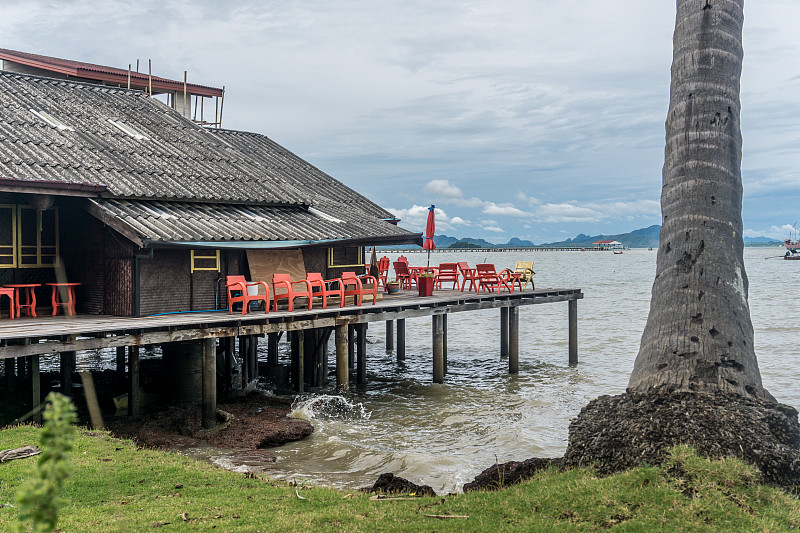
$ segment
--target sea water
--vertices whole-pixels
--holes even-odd
[[[513,267],[516,261],[534,260],[537,288],[582,288],[585,298],[578,303],[579,365],[568,367],[568,314],[566,302],[520,307],[520,374],[509,376],[507,360],[500,359],[500,310],[454,313],[448,315],[448,373],[443,384],[432,383],[431,317],[406,320],[406,361],[398,364],[395,354],[386,354],[384,323],[372,323],[368,333],[366,386],[354,389],[345,397],[336,397],[331,389],[297,398],[293,415],[311,420],[315,430],[309,438],[270,450],[279,458],[268,470],[275,477],[353,488],[371,485],[381,473],[388,472],[434,488],[438,493],[456,492],[479,472],[497,462],[563,455],[567,442],[569,422],[589,400],[601,395],[624,393],[649,310],[650,293],[655,272],[656,250],[634,249],[618,255],[607,252],[438,252],[431,255],[431,264],[462,261],[494,263],[498,268]],[[758,358],[764,384],[779,401],[800,408],[800,373],[795,366],[798,300],[789,290],[797,276],[800,263],[780,260],[780,248],[746,248],[745,261],[750,283],[750,304]],[[427,264],[426,253],[405,253],[413,267]],[[224,461],[224,450],[216,457]]]
[[[406,320],[406,360],[398,364],[395,354],[386,354],[384,323],[373,323],[368,331],[366,387],[353,387],[347,396],[337,396],[332,387],[296,397],[292,416],[310,420],[315,430],[307,439],[271,449],[278,461],[262,465],[272,477],[351,488],[371,485],[381,473],[390,472],[443,493],[458,491],[479,472],[497,462],[563,455],[567,442],[569,422],[589,400],[601,395],[624,393],[649,310],[650,293],[656,266],[656,250],[634,249],[618,255],[610,252],[438,252],[431,254],[431,265],[443,262],[494,263],[498,268],[513,267],[516,261],[535,261],[535,283],[538,288],[581,288],[586,298],[578,302],[579,365],[568,367],[568,314],[566,302],[519,307],[520,372],[509,376],[507,360],[500,359],[500,310],[453,313],[448,316],[448,373],[443,384],[432,383],[431,317]],[[750,284],[749,299],[758,359],[764,385],[781,402],[800,408],[800,373],[796,367],[798,300],[791,290],[800,270],[800,262],[783,261],[781,248],[745,248],[745,262]],[[231,451],[204,447],[193,452],[222,466],[230,464]],[[405,253],[412,267],[426,265],[426,253]],[[79,365],[104,365],[100,354],[97,361],[79,357]],[[281,343],[282,363],[288,363],[288,344]],[[259,358],[266,362],[266,341],[259,346]]]

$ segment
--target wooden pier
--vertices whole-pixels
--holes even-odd
[[[420,297],[408,290],[385,298],[373,304],[366,302],[360,307],[349,305],[343,308],[329,304],[327,309],[259,312],[229,315],[227,311],[182,313],[136,318],[91,315],[65,316],[0,320],[0,361],[5,364],[6,376],[15,368],[15,359],[30,367],[34,411],[41,402],[39,356],[60,353],[63,389],[70,390],[76,352],[116,347],[118,370],[124,371],[126,351],[129,383],[129,413],[137,416],[139,401],[139,346],[192,342],[197,345],[202,368],[203,425],[212,427],[215,420],[218,372],[230,386],[237,337],[243,384],[258,376],[257,351],[258,337],[268,336],[268,365],[277,367],[279,335],[291,333],[292,349],[291,377],[295,390],[302,391],[306,382],[316,386],[324,385],[327,377],[327,345],[331,334],[335,337],[335,370],[337,388],[346,393],[350,388],[350,370],[355,369],[356,384],[366,382],[366,328],[370,322],[386,322],[386,351],[395,351],[398,361],[405,360],[405,319],[432,316],[432,371],[434,383],[443,383],[447,370],[447,317],[451,313],[500,308],[501,332],[499,350],[501,357],[508,357],[509,373],[517,373],[519,368],[519,306],[568,302],[569,344],[567,359],[570,366],[578,363],[577,322],[577,301],[584,297],[580,289],[538,289],[522,291],[480,294],[446,290],[436,291],[432,297]],[[217,369],[217,350],[222,352],[223,369]]]

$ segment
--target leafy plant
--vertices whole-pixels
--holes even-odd
[[[25,482],[17,493],[17,502],[20,508],[16,530],[20,532],[29,530],[24,523],[32,521],[32,532],[49,532],[55,529],[58,521],[59,511],[63,501],[59,495],[64,483],[70,472],[68,453],[72,448],[76,430],[72,424],[76,421],[75,409],[71,401],[66,397],[57,393],[50,393],[46,399],[47,406],[44,413],[45,422],[41,434],[40,446],[42,450],[33,477]]]

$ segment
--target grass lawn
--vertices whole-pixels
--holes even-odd
[[[672,463],[661,468],[644,467],[600,479],[588,468],[561,473],[550,470],[525,483],[494,492],[482,492],[432,498],[399,498],[395,496],[373,501],[368,494],[313,486],[296,486],[223,470],[176,454],[139,449],[130,441],[118,440],[103,432],[80,432],[70,455],[73,470],[62,494],[66,501],[58,525],[63,532],[142,531],[157,528],[185,531],[369,531],[671,531],[742,531],[791,531],[800,529],[800,506],[797,498],[757,483],[754,469],[736,460],[710,461],[698,457],[685,447],[673,450]],[[23,480],[30,476],[37,460],[36,456],[0,464],[0,531],[8,531],[17,519],[16,492]],[[0,431],[0,450],[39,443],[39,427],[21,425]]]

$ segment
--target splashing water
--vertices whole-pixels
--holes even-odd
[[[334,395],[322,395],[320,396],[307,397],[298,396],[291,406],[292,410],[287,416],[291,418],[306,420],[333,419],[343,421],[370,420],[371,412],[367,411],[362,403],[352,403],[342,396]]]

